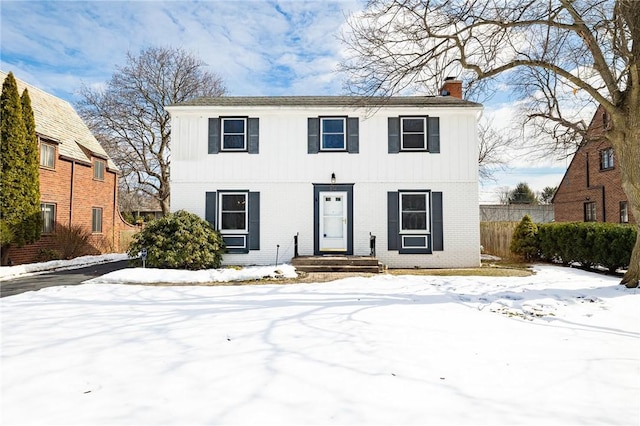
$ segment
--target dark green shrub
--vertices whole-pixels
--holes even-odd
[[[220,266],[224,249],[224,243],[219,233],[207,222],[194,214],[181,210],[150,223],[135,236],[129,248],[128,253],[130,257],[138,257],[138,254],[144,247],[147,251],[146,264],[151,267],[170,269],[184,269],[193,270],[215,268]],[[135,263],[141,264],[141,260]]]
[[[541,257],[550,261],[561,261],[564,265],[576,262],[588,268],[598,265],[605,267],[611,272],[629,266],[630,258],[636,239],[636,230],[632,226],[609,223],[590,223],[575,222],[571,223],[559,223],[543,224],[539,226],[538,231],[539,246]]]
[[[514,231],[510,247],[511,252],[522,257],[528,261],[538,258],[539,254],[539,245],[537,235],[538,229],[536,224],[531,219],[529,215],[525,215]]]

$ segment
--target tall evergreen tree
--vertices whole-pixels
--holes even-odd
[[[39,160],[38,142],[35,119],[28,90],[25,88],[21,96],[22,112],[26,131],[26,135],[24,147],[25,163],[23,171],[24,176],[25,210],[24,236],[27,243],[31,243],[39,239],[42,226],[42,218],[40,210]]]
[[[27,165],[25,154],[25,141],[27,137],[27,131],[22,112],[22,105],[15,78],[10,71],[3,84],[0,105],[1,110],[0,121],[0,222],[0,226],[2,264],[6,264],[9,249],[11,245],[21,246],[28,242],[34,242],[35,236],[27,230],[32,226],[27,219],[33,213],[31,207],[34,194],[28,188],[31,183],[26,181],[34,179],[26,173]]]
[[[527,183],[521,181],[511,193],[508,201],[512,204],[537,204],[538,200],[534,192],[530,188]]]

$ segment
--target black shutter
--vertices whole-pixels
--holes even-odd
[[[216,192],[206,192],[205,211],[205,220],[211,224],[216,229],[216,196],[217,196]]]
[[[388,192],[388,213],[387,211],[388,219],[388,250],[399,250],[399,192]]]
[[[220,152],[220,118],[209,118],[209,124],[208,147],[208,154],[216,154]]]
[[[356,116],[352,118],[347,118],[347,151],[350,153],[359,153],[359,120]]]
[[[259,154],[259,118],[248,118],[248,154]]]
[[[400,117],[388,117],[388,153],[400,153]]]
[[[432,204],[431,208],[432,220],[432,251],[443,251],[443,196],[442,192],[432,192],[431,196]]]
[[[308,118],[308,154],[314,154],[319,152],[319,118]]]
[[[439,117],[427,117],[428,123],[428,129],[427,148],[429,152],[434,153],[440,153],[440,140],[439,121]]]
[[[249,221],[248,250],[260,250],[260,192],[249,192],[249,199],[248,216]]]

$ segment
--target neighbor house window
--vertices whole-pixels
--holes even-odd
[[[247,149],[246,124],[247,122],[246,118],[222,118],[222,151],[246,151]]]
[[[53,233],[54,229],[56,212],[56,205],[51,203],[41,203],[40,206],[41,210],[42,224],[42,228],[41,230],[43,234],[48,234]]]
[[[321,150],[326,151],[344,151],[346,148],[346,140],[345,136],[346,122],[346,118],[321,118]]]
[[[96,159],[94,161],[94,171],[93,175],[94,179],[99,180],[104,180],[105,165],[106,165],[105,161]]]
[[[600,151],[600,170],[604,170],[611,169],[614,167],[614,161],[613,148],[610,148]]]
[[[40,166],[53,169],[55,166],[55,155],[56,149],[54,145],[46,143],[40,143]]]
[[[628,209],[628,203],[625,201],[621,202],[620,202],[619,206],[620,210],[620,223],[627,223],[629,222]]]
[[[103,210],[104,209],[95,207],[93,208],[92,209],[92,233],[102,233],[102,226]]]
[[[588,202],[584,204],[584,221],[587,222],[595,222],[596,220],[596,203],[594,202]]]
[[[426,150],[427,148],[426,117],[401,117],[401,150]]]

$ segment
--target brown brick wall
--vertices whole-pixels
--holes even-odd
[[[102,233],[92,234],[90,240],[94,254],[121,251],[119,238],[121,229],[137,229],[123,221],[117,208],[117,174],[105,169],[104,180],[100,181],[93,178],[93,170],[91,165],[75,162],[57,157],[55,166],[55,170],[40,167],[40,182],[41,202],[56,204],[56,222],[66,226],[79,224],[90,233],[92,229],[92,209],[97,206],[103,209]],[[9,256],[13,264],[29,263],[37,260],[41,249],[56,249],[53,236],[44,234],[38,242],[20,248],[12,247]]]
[[[584,221],[584,204],[588,202],[596,202],[596,221],[620,223],[620,202],[626,202],[627,198],[622,189],[621,178],[614,151],[614,168],[601,170],[600,163],[600,155],[602,151],[612,147],[602,136],[603,128],[606,124],[606,118],[601,107],[596,113],[590,125],[589,132],[589,139],[578,149],[555,195],[553,202],[555,214],[555,220],[559,222],[578,221]],[[635,223],[633,216],[629,211],[629,223]]]

